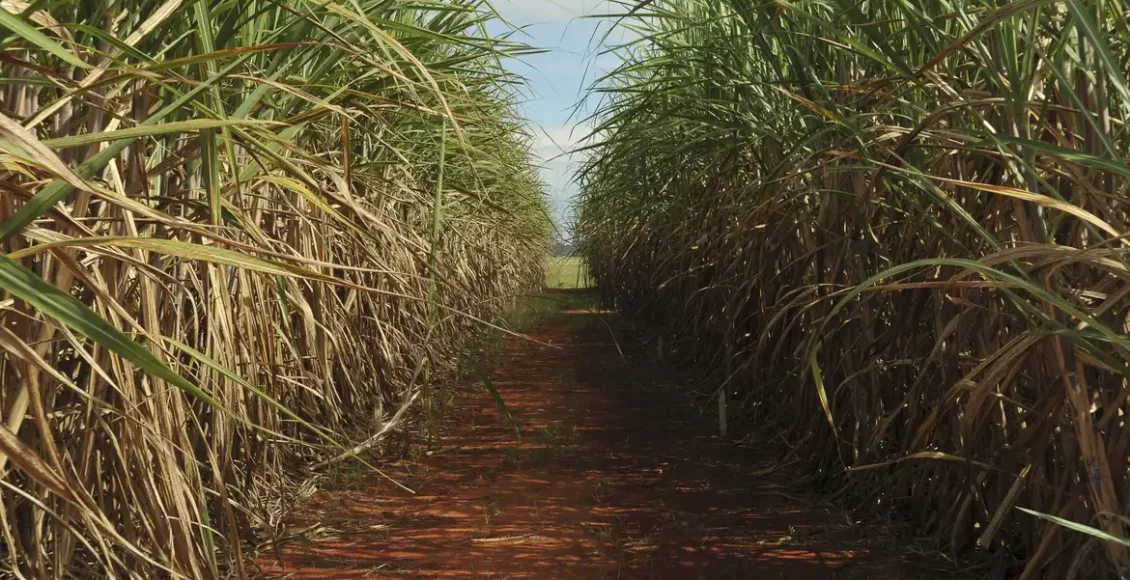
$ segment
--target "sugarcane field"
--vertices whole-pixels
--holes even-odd
[[[1130,580],[1130,57],[1130,4],[1103,0],[0,0],[0,580],[346,580],[375,578],[541,580]]]

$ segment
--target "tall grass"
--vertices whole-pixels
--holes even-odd
[[[27,578],[98,577],[248,577],[242,549],[251,531],[275,527],[278,483],[311,460],[340,453],[346,441],[393,429],[399,410],[418,401],[426,359],[444,364],[468,335],[516,294],[538,286],[549,229],[541,188],[528,164],[530,141],[514,112],[511,84],[501,61],[529,49],[485,32],[493,11],[481,0],[245,0],[111,0],[26,2],[11,0],[1,7],[0,232],[5,256],[0,256],[0,556],[11,576]]]
[[[1128,169],[1127,5],[1117,1],[921,2],[650,0],[625,3],[620,25],[634,29],[637,40],[619,49],[624,64],[595,85],[597,141],[580,175],[583,191],[578,229],[585,256],[606,300],[676,338],[675,347],[722,377],[725,415],[773,427],[825,482],[864,505],[896,508],[910,516],[917,530],[955,548],[979,547],[992,553],[998,574],[1027,578],[1115,578],[1129,573],[1125,518],[1130,494],[1130,429],[1125,428],[1130,372],[1130,287],[1127,283]]]

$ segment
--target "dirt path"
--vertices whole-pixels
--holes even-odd
[[[777,453],[760,446],[740,446],[714,437],[710,414],[702,418],[673,372],[617,330],[621,356],[609,328],[593,314],[574,308],[565,308],[541,321],[530,334],[557,349],[508,339],[493,381],[523,432],[520,445],[486,389],[461,391],[441,422],[442,446],[428,456],[392,464],[390,473],[416,492],[413,496],[376,476],[358,477],[344,489],[322,492],[298,514],[289,529],[306,531],[281,547],[281,563],[270,552],[261,560],[269,576],[294,579],[403,578],[672,579],[806,579],[923,578],[922,558],[880,530],[849,525],[839,511],[820,506],[781,470],[772,470]],[[556,296],[575,303],[578,297],[563,293]]]

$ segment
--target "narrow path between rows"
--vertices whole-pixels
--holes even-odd
[[[550,295],[566,305],[537,322],[529,334],[557,349],[513,338],[507,341],[492,380],[521,430],[520,444],[486,388],[461,390],[441,419],[441,444],[429,454],[391,464],[388,473],[415,491],[412,495],[375,475],[358,476],[334,490],[320,492],[289,522],[293,539],[263,556],[262,565],[270,577],[299,579],[400,578],[677,579],[805,579],[923,578],[928,559],[883,529],[853,525],[844,516],[792,482],[796,475],[774,467],[779,453],[761,444],[740,445],[715,437],[711,415],[702,415],[675,371],[613,324],[609,325],[584,306],[592,297],[563,292]]]

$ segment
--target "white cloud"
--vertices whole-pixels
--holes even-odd
[[[571,153],[573,149],[583,144],[585,137],[591,132],[591,126],[586,123],[569,123],[550,127],[535,128],[535,136],[533,151],[539,165],[539,172],[548,189],[550,208],[559,226],[567,228],[573,219],[572,205],[579,189],[573,181],[574,174],[582,160],[585,152]],[[568,237],[569,232],[561,232]]]
[[[556,126],[537,128],[535,132],[534,151],[541,157],[547,160],[551,158],[568,152],[581,143],[591,130],[587,124],[579,124],[572,123]]]
[[[573,176],[584,154],[569,154],[591,130],[590,124],[572,122],[570,113],[579,101],[586,101],[585,90],[594,79],[619,63],[615,56],[599,55],[601,42],[613,24],[613,19],[580,18],[584,16],[623,13],[629,0],[489,0],[501,16],[512,24],[524,28],[515,39],[548,51],[509,62],[511,70],[529,80],[528,96],[520,106],[533,137],[532,151],[540,167],[539,174],[547,189],[549,203],[557,224],[565,230],[573,220],[572,204],[578,192]],[[618,44],[623,34],[615,29],[608,40],[609,44]],[[582,119],[589,108],[583,106],[580,114]]]

